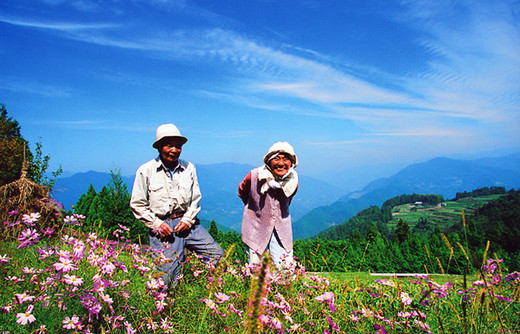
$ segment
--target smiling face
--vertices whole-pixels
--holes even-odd
[[[160,158],[166,167],[173,169],[177,165],[182,149],[184,142],[181,138],[173,137],[168,137],[161,140],[159,144],[159,152]]]
[[[274,158],[269,161],[269,166],[274,174],[277,176],[281,177],[288,173],[290,169],[292,166],[292,162],[289,157],[289,155],[284,153],[280,153]]]

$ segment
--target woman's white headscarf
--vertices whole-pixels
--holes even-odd
[[[258,177],[260,181],[265,180],[265,182],[261,188],[261,193],[265,194],[269,188],[277,189],[281,188],[286,196],[289,197],[296,191],[298,184],[298,176],[294,169],[298,163],[297,157],[292,146],[287,142],[277,142],[270,147],[267,154],[264,157],[264,165],[259,168]],[[280,177],[273,173],[269,166],[269,162],[281,153],[288,155],[292,163],[292,166],[286,174]]]

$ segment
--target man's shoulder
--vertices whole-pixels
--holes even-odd
[[[137,171],[138,173],[143,171],[145,170],[149,170],[152,168],[156,168],[156,167],[159,162],[158,163],[158,158],[156,158],[148,161],[139,166]]]
[[[189,161],[181,159],[179,159],[178,162],[180,166],[184,169],[195,169],[195,165]]]

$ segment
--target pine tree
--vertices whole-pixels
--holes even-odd
[[[213,237],[215,241],[220,243],[221,241],[222,240],[217,240],[218,238],[218,234],[219,230],[218,229],[215,221],[213,219],[210,224],[210,229],[209,227],[208,233]]]
[[[74,213],[79,214],[86,216],[88,215],[90,207],[93,201],[97,194],[92,184],[90,184],[86,194],[82,194],[74,207]]]
[[[403,219],[399,219],[398,222],[395,232],[395,236],[399,243],[402,243],[409,238],[410,230],[408,223],[407,222],[402,220]]]

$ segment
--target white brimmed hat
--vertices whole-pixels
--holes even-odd
[[[169,123],[167,124],[163,124],[158,127],[156,131],[156,140],[153,144],[152,146],[157,149],[158,149],[158,143],[163,139],[169,137],[179,138],[182,139],[184,145],[188,140],[186,137],[182,136],[180,132],[176,126],[173,124]]]
[[[266,164],[276,155],[280,153],[284,153],[288,155],[293,164],[293,167],[296,167],[298,164],[298,160],[293,147],[287,142],[277,142],[270,147],[267,154],[264,157],[264,163]]]

